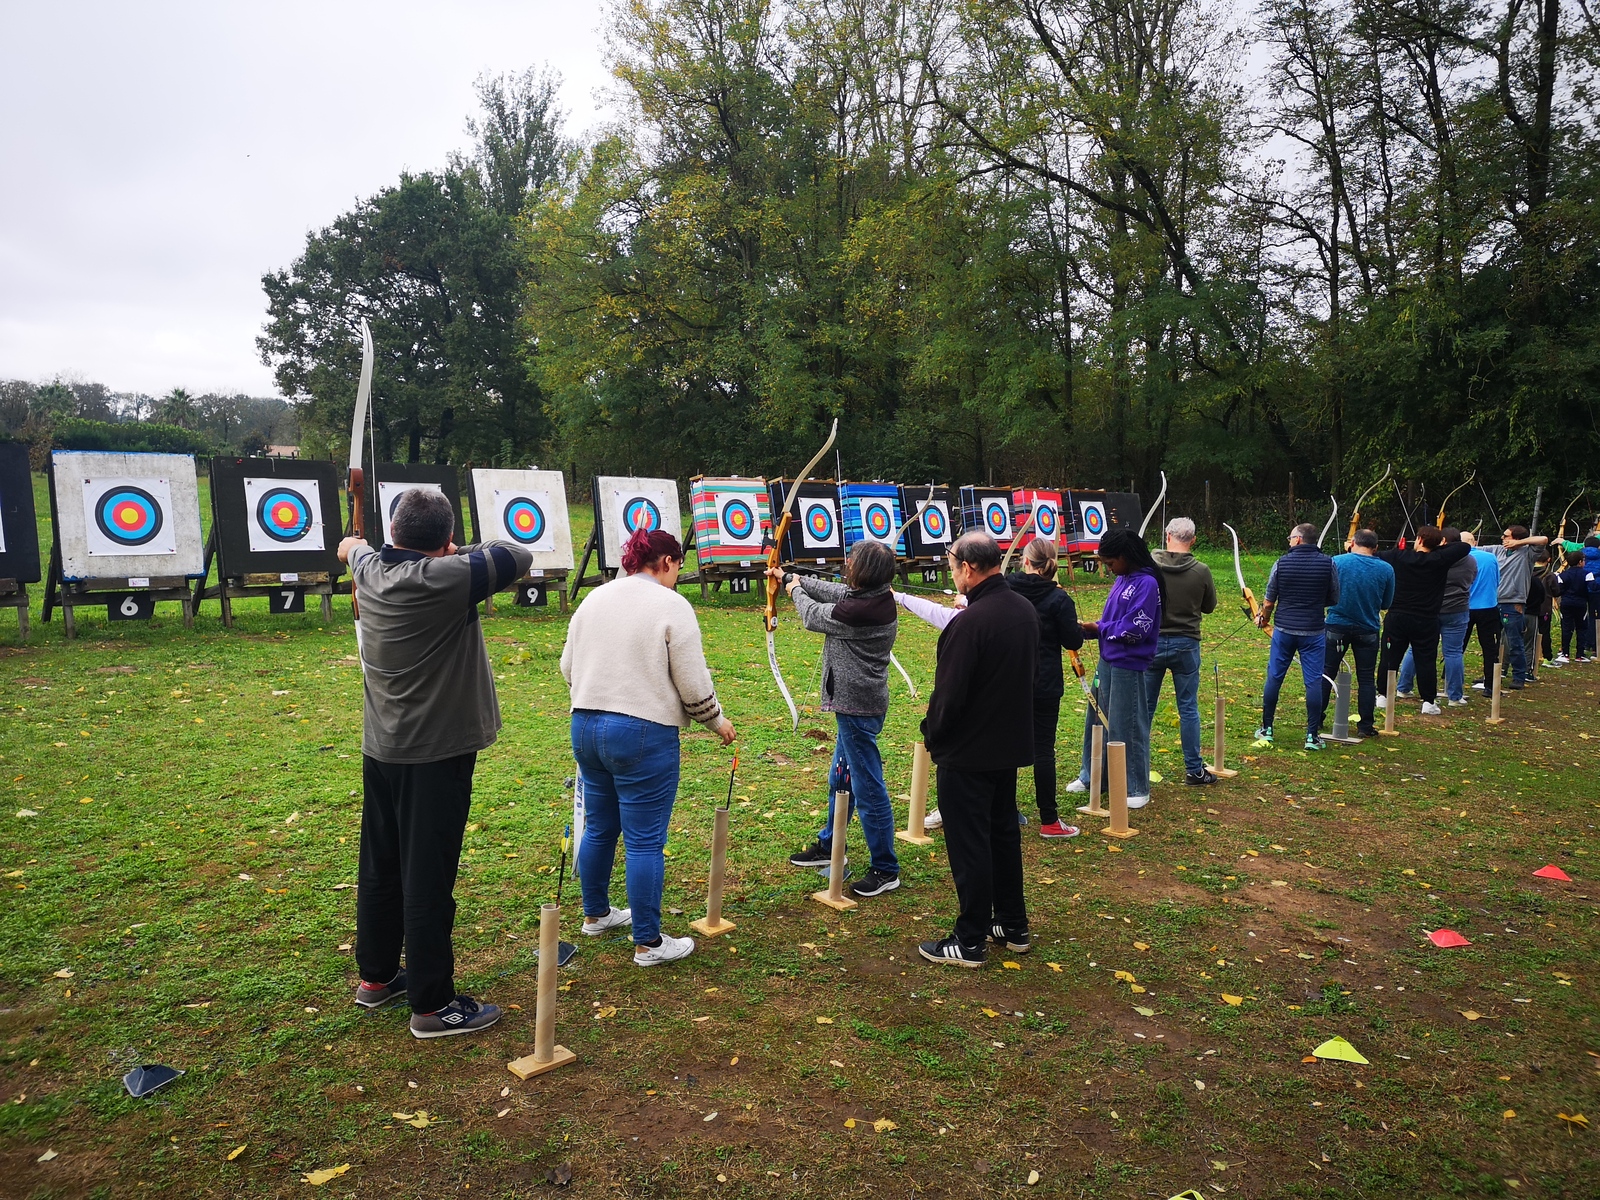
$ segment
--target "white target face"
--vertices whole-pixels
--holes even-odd
[[[172,515],[172,500],[169,480],[162,478],[106,478],[84,478],[82,486],[87,554],[92,558],[131,555],[171,555],[177,551],[176,530]]]
[[[6,545],[3,521],[0,521],[0,554],[6,553]],[[0,494],[0,511],[3,511],[4,496]]]
[[[929,545],[947,544],[951,542],[951,523],[948,505],[944,500],[934,500],[920,506],[919,524],[923,543]]]
[[[1081,536],[1084,541],[1098,542],[1106,531],[1108,525],[1104,503],[1100,501],[1079,501]]]
[[[246,477],[244,487],[249,547],[252,552],[321,551],[326,548],[321,506],[320,486],[318,480],[269,477]]]
[[[387,544],[393,545],[391,519],[396,506],[400,498],[405,492],[419,488],[443,494],[443,488],[435,483],[380,482],[378,486],[380,519],[383,531],[383,541]],[[458,535],[463,531],[455,530],[452,537]]]
[[[553,507],[549,492],[543,490],[493,489],[488,537],[510,542],[532,552],[553,552],[556,546],[555,527],[550,517]]]
[[[889,544],[896,540],[899,530],[892,501],[883,497],[864,497],[857,500],[863,539]]]
[[[1012,537],[1013,531],[1009,501],[998,498],[991,498],[983,501],[982,517],[984,530],[999,541]]]
[[[761,546],[762,534],[757,497],[753,494],[729,493],[714,493],[714,501],[720,544],[724,546]]]
[[[837,549],[840,544],[837,509],[832,498],[802,498],[800,502],[800,520],[802,532],[802,548],[816,550]]]
[[[1050,542],[1057,541],[1060,530],[1059,513],[1054,502],[1035,499],[1032,532],[1036,536]]]

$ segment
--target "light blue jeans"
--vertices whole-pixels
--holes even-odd
[[[1458,613],[1442,614],[1439,619],[1444,668],[1445,692],[1449,700],[1460,701],[1464,696],[1464,652],[1471,621],[1470,613],[1463,611]],[[1407,696],[1412,692],[1415,678],[1415,663],[1413,653],[1409,648],[1402,661],[1397,680],[1397,692]]]
[[[1149,749],[1150,717],[1144,672],[1109,665],[1102,661],[1098,669],[1098,699],[1109,723],[1105,742],[1120,741],[1125,745],[1128,796],[1148,796],[1150,791],[1149,772]],[[1098,719],[1091,705],[1086,717],[1081,766],[1079,778],[1086,785],[1090,783],[1091,731]],[[1102,752],[1102,781],[1109,780],[1105,770],[1106,755]]]
[[[660,913],[664,874],[664,850],[678,785],[680,768],[678,728],[618,713],[577,709],[572,716],[571,740],[584,788],[585,828],[577,859],[585,915],[599,916],[610,912],[610,885],[618,836],[624,841],[626,890],[632,914],[632,933],[635,944],[654,943],[660,936]]]
[[[818,833],[818,839],[824,850],[831,850],[834,811],[833,798],[839,790],[849,793],[852,814],[858,815],[871,858],[871,867],[884,874],[899,875],[899,869],[895,846],[895,817],[883,777],[882,761],[877,741],[886,717],[836,713],[837,739],[830,773],[827,822]]]
[[[1179,730],[1186,772],[1192,776],[1206,769],[1201,748],[1201,724],[1198,702],[1200,684],[1201,652],[1199,639],[1164,635],[1158,639],[1157,652],[1151,666],[1144,674],[1148,715],[1153,725],[1164,673],[1171,671],[1175,701],[1179,719]]]

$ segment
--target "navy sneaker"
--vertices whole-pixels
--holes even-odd
[[[502,1014],[498,1006],[480,1003],[468,996],[457,996],[449,1004],[433,1013],[414,1013],[410,1019],[410,1031],[417,1039],[426,1039],[478,1032],[495,1024]]]
[[[406,994],[407,984],[405,969],[401,968],[387,984],[375,985],[362,981],[354,990],[355,1003],[365,1008],[374,1009],[380,1008]]]
[[[850,893],[856,897],[869,898],[900,888],[900,879],[898,875],[883,872],[871,867],[860,880],[850,885]]]

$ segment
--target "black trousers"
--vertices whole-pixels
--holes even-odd
[[[469,809],[476,753],[424,764],[393,764],[363,756],[364,800],[358,874],[356,961],[364,982],[386,983],[398,972],[403,944],[406,953],[409,1003],[414,1012],[430,1014],[454,999],[452,932],[456,908],[453,893]]]
[[[1487,689],[1492,686],[1492,669],[1499,656],[1499,641],[1503,627],[1503,620],[1498,607],[1470,610],[1469,636],[1475,630],[1483,661],[1482,681]]]
[[[941,766],[937,768],[937,785],[947,853],[960,907],[953,934],[966,949],[984,948],[993,923],[999,922],[1010,934],[1028,930],[1024,897],[1021,841],[1016,800],[1017,769],[983,772],[960,771]]]
[[[1437,698],[1437,668],[1440,634],[1438,614],[1427,615],[1391,610],[1386,615],[1384,627],[1384,685],[1387,689],[1387,671],[1398,671],[1407,649],[1412,650],[1417,692],[1424,702],[1433,703]]]
[[[1042,696],[1036,693],[1033,702],[1033,740],[1034,752],[1033,775],[1035,794],[1041,825],[1048,825],[1059,819],[1056,795],[1057,778],[1056,761],[1056,743],[1061,697]]]
[[[1346,651],[1352,653],[1357,687],[1357,708],[1359,725],[1371,728],[1374,719],[1376,696],[1375,672],[1380,650],[1380,636],[1377,632],[1346,626],[1330,624],[1326,626],[1321,710],[1318,720],[1319,729],[1324,727],[1331,691],[1327,678],[1337,679]]]
[[[1562,654],[1568,654],[1576,640],[1577,655],[1583,656],[1589,653],[1593,639],[1593,628],[1588,619],[1588,601],[1582,598],[1570,603],[1564,599],[1560,606],[1562,646]]]

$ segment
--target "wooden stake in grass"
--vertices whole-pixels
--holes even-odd
[[[1078,807],[1077,812],[1094,817],[1110,817],[1109,810],[1101,806],[1101,790],[1104,777],[1103,767],[1105,727],[1096,722],[1091,728],[1090,778],[1089,786],[1090,802],[1086,805]]]
[[[508,1069],[519,1078],[524,1080],[576,1061],[575,1053],[555,1043],[554,1032],[557,1003],[556,993],[557,965],[559,950],[559,907],[555,903],[541,906],[540,921],[540,950],[537,983],[535,1046],[533,1054],[516,1059],[508,1064]]]
[[[1214,751],[1211,772],[1221,778],[1231,778],[1238,775],[1238,771],[1225,767],[1225,700],[1219,688],[1215,699],[1214,722]]]
[[[1387,674],[1386,691],[1385,695],[1386,701],[1384,728],[1380,732],[1380,736],[1389,737],[1399,736],[1398,731],[1394,728],[1397,703],[1397,670],[1391,669]]]
[[[843,894],[843,882],[846,835],[850,809],[850,793],[838,790],[834,795],[834,812],[831,857],[827,889],[813,893],[812,898],[820,903],[840,911],[851,909],[857,906],[857,902]]]
[[[731,801],[738,761],[736,754],[731,768],[727,803],[715,810],[711,861],[709,873],[708,906],[706,918],[690,922],[690,928],[708,938],[735,930],[735,923],[723,919],[721,910],[725,875],[725,860],[727,847]]]
[[[911,786],[907,828],[896,833],[896,839],[919,845],[931,844],[934,839],[926,834],[924,826],[931,761],[925,744],[918,742],[913,751]]]
[[[1505,640],[1502,635],[1499,646],[1499,651],[1494,667],[1491,688],[1491,713],[1485,722],[1494,725],[1504,722],[1504,718],[1500,715],[1504,664],[1505,660]]]
[[[1124,839],[1137,835],[1138,831],[1128,826],[1126,744],[1120,741],[1113,741],[1106,745],[1108,781],[1110,797],[1110,824],[1101,831],[1104,835],[1115,838]]]

